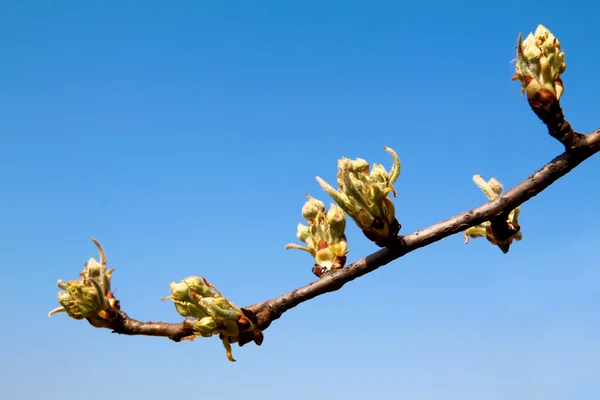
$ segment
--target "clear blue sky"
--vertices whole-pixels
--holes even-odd
[[[169,293],[169,283],[191,275],[204,276],[240,307],[276,296],[313,280],[309,255],[283,250],[293,240],[306,192],[329,203],[313,177],[319,175],[334,182],[338,157],[359,157],[388,166],[392,162],[381,146],[394,147],[403,162],[395,207],[406,234],[483,203],[485,198],[470,179],[476,173],[499,179],[506,187],[515,185],[562,151],[529,109],[517,83],[510,81],[517,37],[543,23],[559,37],[568,55],[563,108],[575,128],[586,133],[600,126],[598,23],[600,8],[592,2],[294,1],[3,1],[0,11],[0,266],[2,305],[0,397],[9,399],[136,399],[194,398],[299,399],[590,400],[600,398],[600,269],[598,265],[600,156],[589,161],[521,208],[524,238],[505,255],[482,239],[463,245],[460,235],[420,250],[357,281],[288,312],[266,331],[263,346],[234,347],[235,365],[228,362],[218,338],[179,343],[160,338],[118,336],[61,315],[48,319],[46,313],[57,305],[55,281],[76,278],[86,260],[97,253],[89,238],[94,235],[105,246],[117,296],[130,316],[144,320],[180,321],[172,305],[159,299]],[[377,250],[353,225],[348,230],[351,261]]]

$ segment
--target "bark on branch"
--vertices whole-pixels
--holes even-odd
[[[399,236],[394,243],[364,258],[360,259],[344,268],[326,273],[319,280],[275,298],[245,308],[256,315],[259,329],[264,330],[285,312],[302,303],[323,294],[338,290],[347,283],[379,268],[419,248],[426,246],[506,213],[540,193],[553,183],[568,173],[582,162],[600,150],[600,129],[586,135],[579,134],[572,131],[563,133],[562,137],[579,138],[575,141],[570,141],[565,152],[551,161],[541,169],[494,201],[489,202],[429,227],[407,235]],[[111,329],[116,333],[131,335],[162,336],[177,341],[194,335],[193,329],[194,319],[188,318],[180,323],[142,322],[129,318],[123,311],[118,311],[117,316],[105,327]],[[550,134],[555,137],[556,129],[549,128]],[[565,125],[561,122],[562,130]]]
[[[515,208],[540,193],[557,180],[564,176],[586,159],[600,151],[600,129],[585,135],[575,132],[565,119],[558,100],[554,96],[551,102],[532,99],[528,100],[535,114],[547,125],[549,134],[561,142],[565,147],[566,151],[551,161],[524,181],[494,200],[424,229],[398,237],[384,248],[343,268],[327,272],[316,281],[275,298],[242,309],[245,315],[252,320],[259,330],[264,330],[284,313],[302,303],[323,294],[338,290],[351,281],[375,270],[419,248],[423,247],[487,221],[500,221],[506,225],[506,216]],[[92,326],[111,329],[115,333],[130,335],[163,336],[177,342],[187,338],[191,339],[195,338],[194,325],[198,321],[190,317],[179,323],[151,322],[141,322],[130,318],[120,310],[117,299],[111,298],[112,306],[103,318],[87,319]],[[238,342],[240,346],[253,340],[259,345],[262,340],[262,333],[259,341],[251,334],[240,335]],[[101,264],[105,262],[104,253],[97,242],[101,255]],[[60,310],[56,308],[51,314]],[[503,224],[496,224],[499,228]]]
[[[540,193],[557,180],[569,172],[583,161],[600,150],[600,129],[587,135],[582,135],[577,148],[565,152],[551,161],[541,169],[494,201],[489,202],[444,221],[414,233],[398,237],[397,241],[392,245],[355,262],[340,270],[335,270],[324,275],[318,280],[284,295],[247,307],[255,313],[259,322],[259,328],[263,330],[267,328],[271,322],[279,318],[283,313],[299,304],[322,294],[340,289],[345,284],[401,257],[410,252],[438,241],[498,216],[513,209]]]
[[[194,319],[188,318],[179,323],[151,322],[142,322],[128,317],[126,313],[118,310],[116,318],[112,319],[109,326],[106,328],[112,329],[114,333],[129,335],[160,336],[167,337],[173,341],[178,342],[187,337],[192,337],[194,333],[193,329]]]

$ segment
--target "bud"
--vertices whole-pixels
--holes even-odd
[[[313,268],[313,272],[320,277],[322,273],[334,269],[338,269],[343,267],[345,263],[347,250],[346,238],[344,233],[346,222],[344,211],[339,207],[332,204],[329,211],[326,210],[322,202],[307,195],[308,199],[302,210],[302,214],[308,223],[308,227],[299,223],[298,228],[297,237],[306,244],[306,246],[290,243],[284,248],[302,250],[308,252],[315,260],[317,267]]]
[[[400,225],[395,216],[395,207],[387,195],[391,192],[395,197],[396,195],[393,185],[399,176],[401,169],[400,160],[392,148],[384,147],[385,151],[393,157],[393,164],[389,173],[382,165],[374,164],[370,172],[370,167],[366,160],[360,159],[352,160],[344,158],[338,161],[338,167],[337,182],[340,189],[336,190],[319,177],[316,178],[323,189],[334,199],[341,209],[349,215],[368,238],[382,247],[388,244],[399,233]]]
[[[325,207],[323,202],[315,199],[308,195],[307,196],[308,200],[305,204],[302,209],[302,213],[303,217],[307,220],[314,219],[319,213],[323,211]]]
[[[309,227],[306,226],[300,223],[299,223],[297,227],[297,238],[303,242],[306,243],[310,236],[310,232]]]
[[[521,241],[522,235],[518,221],[518,217],[520,212],[520,207],[517,207],[509,213],[506,223],[499,226],[493,225],[490,221],[486,221],[476,226],[467,229],[464,234],[465,244],[469,243],[469,238],[473,238],[486,237],[490,243],[499,247],[503,253],[507,253],[513,240]],[[486,182],[481,175],[476,175],[472,178],[476,185],[480,188],[491,202],[502,195],[502,186],[496,179],[492,178]],[[494,229],[502,233],[497,238],[494,233]]]
[[[217,332],[217,326],[215,320],[211,317],[204,317],[194,324],[194,331],[203,337],[209,337]]]
[[[330,204],[330,209],[327,213],[327,219],[329,226],[329,236],[332,241],[343,236],[345,231],[346,221],[346,217],[344,211],[338,206],[334,204]]]
[[[172,294],[162,299],[171,299],[175,305],[177,312],[184,317],[190,317],[199,319],[194,325],[194,332],[196,336],[187,339],[192,340],[197,336],[208,337],[218,334],[226,349],[229,361],[235,361],[232,356],[230,343],[239,342],[242,335],[246,338],[258,331],[255,321],[251,321],[241,309],[220,294],[214,285],[210,284],[203,278],[194,276],[186,278],[179,283],[171,283],[170,287]]]
[[[540,103],[546,109],[554,100],[558,101],[564,91],[563,83],[560,75],[565,72],[566,68],[564,53],[558,40],[551,32],[540,24],[533,35],[531,32],[523,42],[521,34],[518,41],[516,64],[516,73],[512,80],[519,80],[522,87],[522,93],[527,93],[528,101]]]
[[[119,304],[110,290],[110,282],[113,270],[107,270],[105,253],[99,242],[92,238],[99,252],[99,262],[92,258],[90,258],[84,267],[79,280],[70,280],[64,283],[60,279],[56,285],[64,291],[58,292],[58,301],[61,306],[49,312],[49,317],[59,312],[64,312],[72,318],[79,320],[85,318],[95,327],[105,327],[109,325],[111,316],[119,309]]]
[[[494,178],[492,178],[488,181],[488,185],[494,194],[498,197],[502,194],[503,190],[503,186]]]
[[[199,299],[199,301],[202,305],[206,307],[207,313],[218,321],[225,321],[229,320],[236,321],[242,316],[241,311],[237,307],[233,307],[226,298],[222,297],[207,297]]]
[[[199,304],[197,298],[210,297],[215,295],[212,288],[208,285],[206,281],[198,277],[189,277],[178,283],[172,282],[170,285],[172,295],[166,298],[173,299],[177,312],[182,316],[202,319],[210,315],[205,307]]]

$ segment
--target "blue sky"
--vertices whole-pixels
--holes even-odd
[[[60,315],[48,319],[46,313],[56,306],[56,279],[75,279],[88,257],[97,255],[89,237],[94,236],[104,244],[122,308],[136,319],[179,321],[173,306],[159,299],[169,293],[169,283],[191,275],[204,276],[240,307],[271,298],[312,281],[311,258],[303,252],[284,251],[284,244],[294,241],[305,193],[329,202],[313,177],[335,181],[337,159],[343,156],[391,165],[382,145],[396,149],[403,163],[395,204],[405,233],[420,229],[482,203],[486,199],[471,181],[472,174],[498,178],[507,188],[518,183],[562,151],[520,96],[519,84],[510,81],[517,37],[543,23],[560,38],[567,55],[563,109],[575,128],[586,133],[598,127],[597,22],[600,8],[592,2],[566,2],[304,1],[77,2],[3,1],[0,16],[0,269],[4,317],[0,348],[4,364],[0,392],[5,399],[116,399],[181,397],[291,399],[315,398],[587,400],[600,398],[600,270],[597,265],[598,215],[600,156],[589,161],[522,207],[523,238],[506,256],[482,239],[464,246],[459,235],[415,252],[333,293],[317,298],[287,313],[266,331],[263,346],[234,347],[235,365],[228,362],[218,338],[176,343],[161,338],[121,337]],[[376,250],[353,225],[347,229],[351,261]]]

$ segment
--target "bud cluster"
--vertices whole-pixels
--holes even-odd
[[[490,243],[499,247],[506,254],[509,250],[510,246],[514,240],[521,241],[522,235],[518,221],[518,217],[520,212],[520,206],[509,212],[503,231],[506,232],[506,237],[497,237],[494,233],[494,227],[490,221],[486,221],[476,226],[467,229],[464,234],[465,244],[469,242],[469,237],[473,238],[486,237]],[[497,199],[503,193],[503,187],[494,177],[486,182],[481,175],[475,175],[473,178],[474,183],[483,191],[490,201]]]
[[[565,72],[566,68],[565,58],[559,41],[549,30],[540,24],[533,35],[531,32],[523,42],[521,34],[518,41],[516,64],[516,73],[512,80],[519,80],[523,89],[523,93],[527,93],[527,97],[530,103],[535,103],[547,109],[554,101],[558,101],[564,91],[563,83],[560,75]]]
[[[298,224],[297,238],[306,244],[306,246],[291,243],[285,246],[286,249],[296,249],[308,252],[315,260],[315,264],[313,268],[313,273],[319,277],[325,272],[330,270],[342,268],[345,264],[346,260],[346,255],[348,251],[345,233],[346,219],[344,211],[338,205],[332,204],[328,212],[325,208],[324,203],[307,195],[308,200],[302,208],[302,215],[309,225]]]
[[[257,327],[257,320],[253,313],[237,306],[222,296],[215,286],[207,282],[206,279],[195,276],[186,278],[178,283],[173,282],[170,286],[172,294],[162,299],[171,299],[175,305],[177,311],[181,316],[194,318],[198,320],[194,325],[194,331],[196,335],[190,341],[198,336],[207,337],[218,334],[226,349],[228,359],[233,362],[231,343],[238,343],[240,347],[253,340],[258,346],[262,343],[263,334]]]
[[[107,270],[105,253],[99,242],[92,238],[92,240],[98,249],[99,253],[99,262],[92,258],[86,263],[79,280],[70,280],[64,283],[60,279],[56,285],[64,291],[58,292],[58,301],[61,306],[49,312],[49,316],[59,312],[65,312],[71,317],[78,320],[86,318],[94,327],[107,327],[110,322],[110,317],[113,316],[115,311],[119,310],[119,304],[110,290],[110,282],[113,270]]]
[[[395,208],[393,202],[386,196],[391,192],[395,197],[396,195],[393,185],[399,176],[401,168],[400,160],[392,148],[383,147],[393,157],[393,165],[389,173],[382,165],[376,164],[371,168],[367,161],[360,159],[353,160],[344,158],[338,161],[338,167],[337,182],[340,189],[336,190],[319,177],[316,178],[320,185],[355,222],[368,239],[383,247],[396,237],[401,227],[395,216]]]

